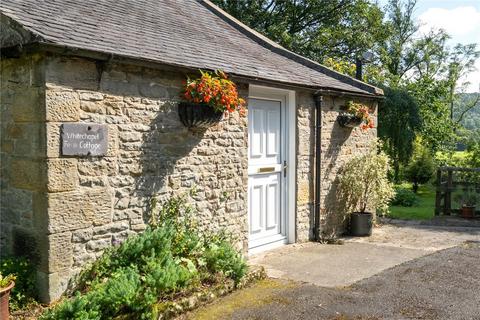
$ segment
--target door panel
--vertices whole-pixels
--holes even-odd
[[[249,170],[248,204],[249,216],[249,248],[254,248],[286,239],[286,221],[284,204],[285,192],[283,172],[284,132],[282,101],[249,99]]]

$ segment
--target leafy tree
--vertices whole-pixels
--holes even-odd
[[[454,120],[454,104],[457,97],[456,92],[459,85],[463,89],[469,82],[459,83],[460,79],[475,69],[474,63],[480,56],[480,51],[477,51],[476,44],[469,44],[467,45],[457,44],[454,48],[450,55],[448,63],[448,75],[449,97],[451,109],[451,119]],[[480,94],[474,101],[463,109],[459,116],[455,121],[456,124],[460,123],[465,113],[476,106],[480,100]]]
[[[380,137],[384,142],[384,149],[393,161],[394,179],[396,183],[400,182],[400,178],[399,173],[401,164],[406,165],[412,156],[413,150],[413,145],[417,133],[421,127],[421,119],[418,106],[416,101],[405,89],[395,89],[385,88],[384,90],[386,99],[379,106],[379,116],[378,133]]]
[[[322,63],[327,57],[355,62],[365,51],[372,51],[388,37],[388,29],[384,26],[382,9],[367,0],[213,0],[213,2],[235,17],[288,49]]]
[[[416,148],[416,154],[412,161],[409,165],[406,170],[406,176],[409,182],[411,182],[414,193],[417,193],[419,185],[429,182],[433,175],[435,169],[435,165],[430,151],[419,143],[417,143]]]

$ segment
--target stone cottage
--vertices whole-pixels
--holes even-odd
[[[348,100],[368,104],[374,115],[382,90],[333,71],[285,49],[239,22],[206,0],[41,0],[1,0],[1,254],[26,255],[36,262],[39,292],[43,301],[54,301],[65,289],[69,280],[82,266],[98,257],[106,247],[144,229],[151,199],[163,200],[173,194],[187,194],[189,202],[196,208],[199,221],[205,228],[230,230],[237,238],[239,247],[247,254],[285,244],[335,236],[343,231],[343,213],[336,209],[335,192],[337,171],[346,160],[363,152],[376,135],[376,129],[342,128],[336,118]],[[248,102],[248,115],[243,117],[236,112],[225,116],[221,122],[206,130],[188,130],[179,120],[177,106],[186,77],[197,74],[199,70],[224,70],[236,82],[240,93]],[[75,142],[85,144],[88,153],[76,148]]]

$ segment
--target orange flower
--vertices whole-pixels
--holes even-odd
[[[227,111],[232,112],[236,110],[240,112],[245,105],[245,99],[239,98],[236,86],[227,76],[223,71],[217,70],[214,75],[208,72],[200,71],[201,77],[195,80],[187,79],[183,96],[188,101],[196,103],[200,103],[202,102],[211,106],[216,110],[222,112]]]

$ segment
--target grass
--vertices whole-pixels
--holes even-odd
[[[434,217],[435,201],[435,188],[431,184],[427,184],[420,187],[417,194],[418,199],[418,203],[414,206],[410,207],[392,206],[390,208],[390,212],[387,216],[391,218],[399,219],[414,220],[426,220],[430,219]],[[406,186],[411,187],[410,183],[402,186]]]
[[[435,156],[436,160],[447,165],[456,166],[457,166],[465,162],[469,155],[469,151],[456,151],[452,153],[443,152],[439,151],[440,152],[437,152]]]

